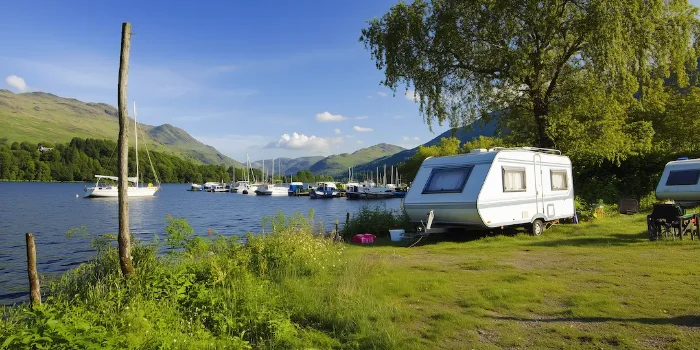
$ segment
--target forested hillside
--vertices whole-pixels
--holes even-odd
[[[85,138],[96,138],[116,141],[118,133],[118,113],[115,107],[105,103],[86,103],[75,99],[60,97],[50,93],[34,92],[15,94],[10,91],[0,89],[0,121],[2,125],[0,132],[0,138],[5,138],[11,142],[70,142],[74,137]],[[218,150],[195,139],[185,131],[170,124],[154,126],[139,123],[140,141],[147,145],[149,149],[206,164],[218,164],[242,166],[242,164],[222,154]],[[130,129],[134,120],[130,119]],[[133,140],[133,134],[128,137]]]
[[[38,149],[38,145],[26,141],[21,143],[16,142],[10,143],[4,140],[0,140],[0,179],[6,180],[29,181],[94,181],[95,174],[112,175],[117,175],[117,161],[116,142],[108,140],[86,139],[75,138],[68,143],[42,144],[42,147],[53,148],[42,152]],[[169,154],[152,151],[150,156],[158,178],[162,182],[181,183],[185,182],[226,181],[232,177],[225,165],[200,164]],[[145,151],[140,151],[139,156],[139,165],[142,179],[147,182],[156,182],[156,177],[150,167],[148,157]],[[134,149],[131,147],[129,154],[129,175],[134,177],[136,167]]]

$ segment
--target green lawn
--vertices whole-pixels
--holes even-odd
[[[348,253],[354,258],[376,266],[368,277],[372,298],[377,298],[394,309],[397,328],[403,330],[399,348],[433,348],[454,349],[477,348],[536,348],[545,347],[568,348],[691,348],[700,345],[700,242],[687,240],[648,242],[644,215],[614,217],[577,225],[558,225],[538,237],[525,235],[492,237],[462,242],[430,242],[410,248],[389,245],[353,246]]]
[[[645,216],[619,216],[579,225],[557,225],[540,236],[496,236],[460,242],[429,240],[410,248],[384,241],[370,246],[349,245],[316,236],[318,222],[299,214],[291,218],[279,217],[272,221],[273,233],[249,237],[245,245],[232,236],[195,237],[186,220],[169,218],[165,242],[173,247],[164,256],[155,254],[161,245],[135,244],[132,254],[137,275],[125,280],[120,274],[118,254],[106,236],[94,236],[93,246],[102,250],[95,258],[68,273],[54,284],[42,284],[53,295],[32,311],[27,305],[0,309],[0,349],[31,348],[73,349],[78,348],[185,349],[363,349],[642,348],[685,349],[700,345],[700,242],[687,240],[649,242],[645,237]]]

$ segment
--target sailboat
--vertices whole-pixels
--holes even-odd
[[[272,183],[260,185],[255,191],[256,195],[282,196],[288,196],[288,188],[284,186],[277,186],[274,182],[274,158],[273,160],[272,173],[271,177],[272,179]],[[279,167],[281,174],[281,159]]]
[[[136,177],[129,177],[127,178],[129,185],[127,189],[127,197],[141,197],[154,196],[159,189],[159,186],[154,186],[150,183],[146,186],[141,186],[139,176],[138,145],[138,127],[136,111],[136,105],[134,100],[133,110],[134,110],[135,151],[136,159]],[[85,188],[85,198],[106,197],[118,197],[118,185],[105,182],[100,183],[101,180],[110,180],[116,182],[119,178],[115,176],[99,175],[95,175],[96,181],[94,186]],[[151,165],[152,169],[155,175],[155,170]],[[149,157],[150,162],[150,154]]]

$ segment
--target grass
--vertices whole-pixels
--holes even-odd
[[[133,253],[139,276],[127,282],[120,278],[114,252],[99,243],[94,245],[103,251],[96,260],[65,276],[53,289],[54,296],[35,312],[24,306],[0,311],[6,316],[0,321],[0,345],[15,334],[14,341],[50,338],[55,349],[65,342],[62,333],[101,347],[163,348],[376,348],[380,349],[549,348],[694,348],[700,341],[700,306],[697,302],[700,288],[700,242],[687,240],[649,242],[646,238],[644,215],[608,217],[576,225],[557,225],[538,237],[526,235],[477,237],[456,241],[434,237],[411,248],[383,240],[368,246],[339,244],[311,233],[316,227],[310,219],[277,217],[271,220],[275,233],[251,238],[245,245],[225,237],[195,238],[179,222],[169,224],[172,252],[156,258],[153,250],[141,245]]]
[[[544,347],[567,348],[691,348],[700,343],[700,306],[697,302],[700,288],[700,242],[687,240],[649,242],[646,238],[644,215],[613,217],[580,224],[555,226],[539,237],[525,235],[488,237],[464,242],[432,241],[409,249],[389,245],[369,247],[353,246],[348,252],[349,256],[381,266],[368,280],[374,297],[397,310],[397,324],[402,330],[400,348],[537,348]]]

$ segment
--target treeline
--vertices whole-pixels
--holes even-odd
[[[14,181],[93,181],[96,174],[117,175],[117,143],[109,140],[73,138],[69,143],[58,143],[42,142],[38,144],[27,142],[15,142],[9,143],[7,139],[0,139],[0,179]],[[259,181],[263,179],[262,171],[258,169],[235,168],[231,166],[198,164],[177,156],[154,151],[149,152],[155,175],[150,165],[148,155],[145,150],[139,150],[139,170],[142,181],[156,183],[201,183],[209,181],[231,181],[235,170],[235,180],[254,179]],[[291,180],[304,182],[333,181],[332,177],[325,175],[315,175],[306,169],[292,176],[275,176],[276,181],[287,182]],[[135,177],[136,165],[134,149],[129,148],[129,175]]]

